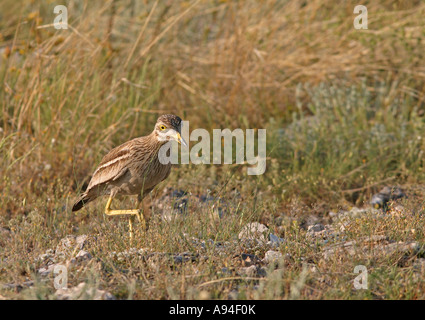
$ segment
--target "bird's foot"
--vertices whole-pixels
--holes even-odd
[[[114,210],[110,208],[112,200],[112,197],[110,197],[105,208],[105,214],[110,216],[121,215],[130,215],[129,223],[129,227],[130,241],[132,241],[134,237],[133,223],[134,217],[135,216],[137,216],[138,221],[141,223],[143,230],[146,230],[146,222],[144,217],[143,212],[141,209],[119,210]]]
[[[131,241],[134,237],[134,234],[133,221],[135,217],[136,216],[139,222],[142,226],[142,230],[146,230],[146,223],[143,215],[142,210],[137,209],[129,210],[112,210],[108,209],[110,210],[105,210],[105,214],[110,216],[121,215],[132,215],[129,219],[129,229],[130,237]]]

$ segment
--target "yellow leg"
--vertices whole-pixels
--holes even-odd
[[[140,211],[141,210],[136,209],[128,210],[114,210],[110,209],[113,197],[109,197],[105,209],[105,214],[108,215],[136,215],[140,223],[142,223],[142,224],[145,229],[145,221]],[[133,232],[132,217],[130,217],[129,222],[129,228],[130,238],[132,241],[133,237]]]
[[[130,240],[132,243],[134,236],[133,227],[133,223],[132,223],[134,219],[134,216],[131,216],[129,219],[129,228]]]

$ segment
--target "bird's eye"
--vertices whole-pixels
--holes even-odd
[[[163,130],[167,129],[166,128],[164,125],[160,125],[160,129]]]

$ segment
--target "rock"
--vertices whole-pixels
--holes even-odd
[[[277,236],[271,233],[270,233],[269,237],[270,241],[270,243],[272,246],[276,246],[277,247],[282,243],[284,242],[284,239]]]
[[[261,242],[266,242],[267,236],[269,230],[266,226],[262,224],[257,222],[252,222],[254,223],[249,223],[244,226],[237,237],[241,240],[257,240]]]
[[[62,256],[63,258],[67,258],[71,256],[75,251],[76,250],[82,250],[88,239],[88,235],[73,236],[75,235],[70,235],[60,240],[62,241],[57,245],[55,252],[56,257]]]
[[[88,288],[86,283],[82,282],[78,286],[71,288],[66,288],[58,289],[55,293],[55,297],[59,300],[117,300],[113,295],[106,291],[95,288]]]
[[[55,262],[55,257],[54,252],[52,249],[48,249],[46,252],[35,259],[36,262],[42,262],[40,263],[50,264]]]
[[[80,250],[77,254],[75,258],[71,259],[70,263],[71,262],[73,264],[79,263],[86,262],[92,259],[92,255],[88,252],[84,250]]]
[[[117,261],[122,261],[126,259],[128,259],[132,257],[139,257],[143,258],[145,255],[149,253],[149,250],[143,248],[139,249],[135,248],[129,248],[131,249],[122,252],[118,252],[118,253],[114,251],[109,254],[109,257],[112,258],[119,260]]]
[[[370,237],[361,239],[354,241],[350,241],[334,245],[329,247],[324,250],[323,255],[326,260],[336,255],[343,256],[353,256],[357,254],[365,255],[366,254],[370,254],[374,256],[379,255],[389,255],[394,253],[413,254],[417,254],[421,247],[417,242],[391,242],[385,235],[375,235]]]
[[[318,238],[328,240],[333,238],[337,238],[340,234],[335,230],[333,226],[329,225],[315,224],[317,225],[310,226],[307,231],[307,237],[314,238]]]
[[[382,210],[374,208],[360,208],[354,207],[347,211],[332,212],[329,214],[332,219],[332,222],[347,222],[347,218],[349,220],[355,218],[359,218],[366,215],[375,218],[383,217],[384,215],[382,211]]]
[[[282,253],[278,251],[270,250],[265,253],[264,262],[268,264],[276,262],[282,257]]]
[[[43,267],[37,270],[37,271],[40,276],[44,277],[48,276],[53,273],[54,270],[57,265],[58,264],[50,264],[50,265]]]
[[[300,226],[304,228],[307,228],[313,225],[320,224],[320,219],[317,215],[311,214],[308,215],[303,217],[301,217],[300,222]]]
[[[252,277],[253,277],[257,275],[257,267],[254,265],[253,265],[249,267],[244,267],[239,269],[238,272],[241,275]]]
[[[307,230],[307,234],[314,235],[316,233],[321,231],[325,229],[325,226],[319,223],[320,224],[316,224],[309,226]]]
[[[199,256],[200,255],[192,254],[189,252],[184,252],[184,253],[176,255],[172,255],[172,257],[174,264],[181,264],[185,262],[194,262],[198,260]]]
[[[84,250],[80,250],[76,256],[77,259],[82,260],[88,260],[92,259],[92,258],[91,254]]]
[[[241,260],[244,266],[247,267],[257,264],[261,261],[256,255],[250,254],[242,253],[241,258]]]
[[[267,273],[264,268],[259,267],[254,265],[253,265],[249,267],[243,267],[238,269],[238,274],[241,276],[254,277],[258,277],[256,276],[262,277],[266,276]]]
[[[91,254],[86,251],[81,249],[85,246],[88,236],[85,235],[75,236],[70,235],[64,238],[60,241],[55,250],[49,249],[43,254],[34,260],[44,266],[38,269],[37,273],[43,277],[50,275],[54,270],[57,265],[65,265],[68,267],[75,264],[91,260],[92,258]],[[74,258],[74,256],[77,249],[79,251]]]
[[[176,255],[178,256],[174,256],[173,259],[175,264],[182,264],[184,259],[182,256]]]
[[[392,243],[374,248],[374,250],[379,251],[384,255],[388,255],[397,252],[410,254],[417,254],[420,249],[420,245],[416,242],[403,242],[399,241],[401,242]]]
[[[371,211],[367,208],[362,208],[354,207],[347,211],[343,212],[345,216],[349,216],[351,218],[355,218],[360,217],[364,215],[369,213]]]
[[[14,283],[4,284],[2,287],[2,289],[13,289],[19,292],[20,291],[24,288],[28,288],[33,286],[35,281],[29,280],[22,283]]]
[[[406,197],[406,195],[401,188],[397,187],[389,187],[387,186],[382,189],[376,194],[373,195],[371,200],[370,202],[373,207],[377,209],[381,208],[385,211],[386,211],[388,207],[387,205],[390,200],[395,200]]]

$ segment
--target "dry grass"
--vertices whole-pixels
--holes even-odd
[[[423,180],[423,118],[425,107],[424,4],[420,1],[365,1],[369,14],[369,30],[354,30],[353,25],[355,1],[308,1],[142,1],[67,1],[70,28],[64,31],[52,29],[54,6],[60,4],[52,1],[6,1],[0,4],[0,129],[1,175],[0,226],[11,228],[12,235],[1,239],[4,249],[0,270],[0,283],[21,283],[27,279],[37,279],[35,258],[70,234],[89,234],[97,238],[90,247],[95,260],[72,275],[69,281],[75,285],[82,281],[107,289],[120,298],[227,298],[238,288],[238,298],[423,298],[423,283],[412,276],[413,260],[399,264],[400,257],[350,257],[344,262],[320,262],[316,257],[322,251],[312,246],[303,229],[282,217],[293,216],[298,220],[311,213],[326,216],[331,209],[361,205],[383,184],[420,184]],[[165,222],[157,217],[147,235],[139,238],[132,246],[160,252],[198,252],[186,241],[187,234],[205,240],[231,241],[244,223],[257,220],[267,223],[273,232],[288,239],[291,245],[278,248],[295,259],[265,278],[253,281],[236,279],[236,274],[220,274],[222,267],[233,266],[232,255],[217,258],[214,250],[208,251],[209,260],[171,268],[164,262],[152,267],[139,258],[117,263],[108,253],[128,250],[126,220],[104,218],[100,201],[78,215],[70,214],[70,205],[103,155],[112,147],[130,138],[149,133],[157,115],[172,111],[190,122],[191,128],[268,128],[268,170],[264,176],[247,177],[243,166],[181,166],[152,196],[157,198],[165,184],[203,196],[209,189],[216,202],[222,196],[232,207],[224,220],[213,218],[212,209],[192,205],[186,218]],[[354,227],[350,240],[376,234],[384,234],[395,240],[424,242],[420,215],[400,220],[400,229],[392,229],[393,219],[362,221]],[[362,259],[369,261],[376,281],[369,292],[352,291],[353,265]],[[37,282],[33,290],[13,291],[3,289],[1,294],[11,298],[50,298],[53,291],[51,283]],[[305,260],[313,261],[323,274],[324,279],[311,272],[301,279]],[[420,213],[421,193],[414,197],[419,204],[405,204]],[[248,249],[235,245],[229,252],[236,254]],[[302,287],[298,297],[294,285],[299,282]],[[417,230],[416,234],[405,233],[409,228]],[[254,253],[262,257],[264,248]],[[241,197],[231,196],[235,189]]]

